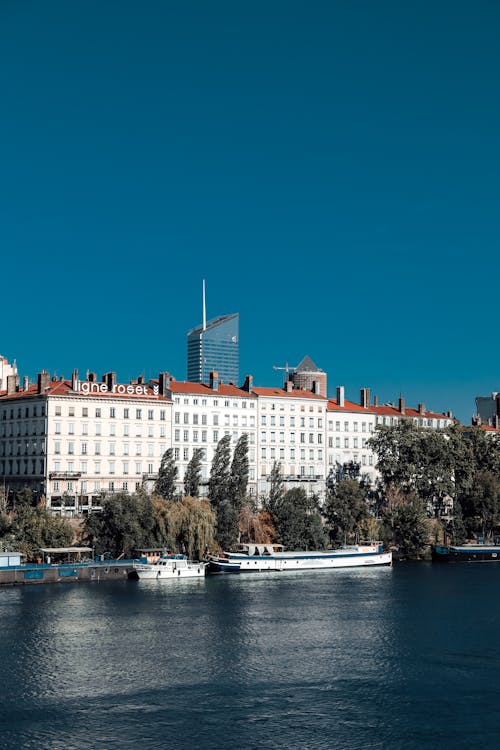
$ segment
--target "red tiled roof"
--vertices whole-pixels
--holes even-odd
[[[372,413],[370,408],[366,409],[359,404],[345,400],[344,401],[344,406],[339,405],[336,399],[328,399],[327,411],[352,411],[359,412]]]
[[[404,413],[400,412],[398,407],[385,404],[376,406],[372,404],[369,407],[365,408],[358,404],[345,400],[343,407],[339,406],[336,399],[329,399],[327,410],[330,411],[356,412],[384,416],[433,419],[453,419],[442,413],[435,413],[426,411],[422,413],[415,409],[410,407],[406,407]]]
[[[325,400],[325,397],[318,394],[315,394],[305,389],[293,389],[289,392],[281,388],[267,388],[257,387],[252,389],[253,393],[258,396],[296,398],[300,398],[316,400]]]
[[[219,383],[218,389],[211,389],[209,385],[201,383],[182,381],[171,380],[168,389],[171,393],[191,394],[217,396],[240,397],[253,398],[253,394],[234,385]]]
[[[19,391],[9,394],[5,391],[0,392],[0,401],[2,401],[39,396],[69,396],[76,397],[80,396],[85,397],[89,396],[102,398],[109,397],[125,399],[127,398],[144,399],[154,398],[162,400],[171,400],[166,396],[162,396],[153,393],[150,387],[143,383],[143,387],[148,387],[148,394],[142,394],[137,393],[99,392],[85,393],[82,391],[73,391],[71,381],[66,380],[51,381],[48,383],[48,387],[41,392],[43,393],[38,393],[38,385],[35,383],[29,385],[27,391],[21,387]],[[87,381],[79,381],[81,383]]]

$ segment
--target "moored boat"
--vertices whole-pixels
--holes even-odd
[[[166,580],[190,578],[200,578],[206,575],[207,562],[196,562],[188,560],[185,555],[171,555],[160,557],[155,563],[134,563],[134,570],[139,579],[147,579]]]
[[[274,544],[240,544],[234,552],[223,552],[220,556],[209,556],[209,572],[231,572],[235,573],[248,572],[320,570],[335,568],[339,568],[392,565],[392,553],[383,551],[383,546],[381,542],[367,542],[334,550],[318,551],[285,551],[282,545]]]
[[[482,544],[476,545],[471,544],[469,545],[452,545],[448,546],[440,545],[433,545],[431,549],[432,561],[435,562],[500,562],[500,546],[494,545],[486,545]]]

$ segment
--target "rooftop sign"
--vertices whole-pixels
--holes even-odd
[[[114,384],[110,389],[106,383],[82,381],[76,381],[74,391],[86,394],[115,393],[121,395],[158,395],[159,391],[158,385],[154,385],[151,389],[147,385],[139,384]]]

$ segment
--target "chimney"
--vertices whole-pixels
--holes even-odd
[[[219,383],[219,379],[218,372],[214,371],[213,371],[211,372],[210,373],[210,388],[213,390],[218,391]]]
[[[247,375],[244,382],[243,386],[243,390],[244,390],[249,393],[251,393],[253,389],[253,376],[251,375]]]
[[[91,383],[95,383],[96,381],[96,374],[92,372],[89,372],[88,377],[88,382]]]
[[[446,412],[446,416],[450,419],[454,418],[453,417],[452,411],[450,410]]]
[[[29,380],[28,376],[24,376],[23,381],[23,389],[25,392],[28,391],[29,387]]]
[[[107,372],[105,376],[103,377],[103,381],[105,382],[108,387],[108,391],[112,394],[116,386],[116,372]]]
[[[378,407],[379,403],[378,402],[378,396],[376,395],[374,395],[374,401],[373,405],[376,407]]]
[[[284,385],[286,393],[291,393],[293,389],[293,382],[289,380],[287,380]]]
[[[360,395],[360,405],[365,409],[369,408],[370,404],[370,389],[368,388],[361,388]]]
[[[143,375],[139,375],[137,379],[137,384],[139,385],[143,385],[144,383],[144,377]]]
[[[425,407],[424,403],[419,403],[418,406],[418,411],[421,415],[425,414]]]
[[[72,373],[71,386],[73,391],[76,391],[78,387],[79,378],[79,374],[77,369],[75,368]]]
[[[345,399],[344,394],[345,391],[344,386],[337,386],[336,393],[336,397],[337,405],[341,407],[344,407],[345,403]]]
[[[37,389],[39,394],[44,393],[49,386],[50,380],[50,376],[47,370],[42,370],[42,372],[38,374],[37,381]]]
[[[496,413],[500,418],[500,394],[496,394]]]
[[[16,392],[16,375],[8,375],[7,378],[7,395],[10,395]]]
[[[500,425],[500,419],[498,415],[495,415],[493,425],[496,428],[494,429],[498,429]]]
[[[168,372],[161,372],[158,379],[159,381],[159,394],[163,396],[166,395],[166,392],[170,385],[170,376]]]
[[[403,415],[406,413],[405,408],[405,402],[404,398],[400,396],[399,399],[399,410],[402,415]]]

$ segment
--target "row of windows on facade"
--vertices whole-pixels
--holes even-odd
[[[174,424],[178,425],[181,424],[206,425],[210,424],[214,426],[222,425],[221,416],[223,416],[224,426],[229,426],[231,421],[231,414],[226,414],[222,415],[216,414],[211,415],[213,420],[209,423],[207,414],[203,414],[184,412],[181,419],[181,412],[174,412]],[[249,417],[242,415],[232,414],[232,422],[233,426],[251,427],[255,427],[255,418],[254,414]]]
[[[278,457],[281,461],[287,458],[285,448],[279,448],[277,454],[277,449],[273,447],[269,448],[263,447],[261,449],[261,459],[266,461],[269,457],[272,461]],[[316,452],[315,449],[309,449],[309,461],[317,460],[319,462],[323,462],[323,450],[319,448]],[[289,448],[288,455],[289,460],[296,460],[296,448]],[[306,449],[300,449],[299,454],[300,460],[306,460]]]
[[[210,399],[205,398],[199,399],[197,396],[191,399],[186,397],[182,399],[178,396],[174,397],[174,404],[179,405],[182,403],[184,405],[202,406],[219,407],[219,400],[221,401],[220,406],[229,407],[231,406],[231,401],[227,399],[209,398]],[[232,402],[232,407],[236,409],[240,407],[244,409],[249,408],[255,408],[255,401],[251,399],[243,399],[240,401],[236,400]]]
[[[285,426],[285,415],[280,415],[278,425],[277,424],[275,415],[270,415],[269,420],[267,415],[261,415],[261,426]],[[289,415],[289,427],[306,427],[306,417],[304,416],[299,417],[299,421],[297,425],[296,418],[294,415]],[[317,418],[317,426],[315,423],[315,417],[309,417],[308,422],[309,429],[314,429],[315,425],[319,429],[323,429],[323,418],[321,417]]]
[[[123,419],[130,419],[135,410],[135,419],[140,420],[147,414],[147,420],[155,420],[155,409],[144,409],[140,408],[132,409],[129,407],[124,407],[122,413]],[[23,407],[14,407],[2,410],[2,420],[11,419],[19,419],[23,418]],[[28,406],[24,407],[24,418],[40,416],[45,416],[45,405],[40,405]],[[118,410],[116,407],[109,407],[106,411],[106,416],[112,419],[117,418]],[[64,411],[64,416],[72,417],[76,416],[76,406],[68,406]],[[95,407],[93,415],[97,418],[102,418],[105,410],[101,407]],[[54,405],[54,416],[63,416],[63,409],[61,405]],[[89,416],[89,407],[83,406],[81,410],[80,416],[84,418]],[[166,421],[166,410],[162,408],[159,412],[159,417],[160,421]]]
[[[82,481],[80,487],[78,488],[74,482],[70,481],[63,483],[56,480],[53,484],[53,492],[65,492],[72,493],[79,489],[79,495],[84,495],[89,492],[89,483],[85,481]],[[121,482],[121,486],[114,481],[109,481],[106,487],[108,492],[114,492],[120,489],[125,492],[128,492],[130,483],[126,481]],[[103,485],[100,481],[97,481],[92,484],[94,493],[100,493],[105,489]],[[143,483],[139,482],[135,482],[134,484],[135,491],[139,491]],[[52,504],[54,504],[54,498],[52,498]]]
[[[308,439],[306,439],[306,433],[301,432],[299,435],[299,442],[304,444],[305,442],[323,444],[322,436],[323,437],[322,433],[308,433]],[[269,433],[262,431],[261,434],[261,442],[276,442],[276,432],[272,431]],[[296,436],[295,432],[291,432],[289,435],[289,442],[294,443],[296,442],[295,438]],[[279,442],[281,443],[285,442],[285,432],[279,432]]]
[[[355,421],[351,423],[348,421],[343,421],[343,430],[346,432],[359,432],[359,423]],[[361,432],[373,432],[374,426],[372,422],[361,422]],[[341,421],[335,421],[335,431],[341,431]],[[334,423],[333,420],[328,420],[328,431],[333,431],[333,427]]]

